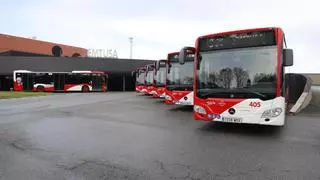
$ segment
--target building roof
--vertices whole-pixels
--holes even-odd
[[[156,62],[152,60],[126,59],[99,58],[79,57],[43,57],[9,56],[0,56],[0,74],[12,74],[14,70],[24,70],[48,72],[68,72],[78,70],[101,71],[114,74],[117,73],[130,73],[138,68]]]
[[[53,47],[60,47],[62,51],[62,55],[60,56],[68,56],[70,57],[77,53],[81,56],[87,56],[87,49],[66,45],[55,43],[26,38],[9,35],[4,34],[0,34],[0,53],[3,53],[12,51],[24,53],[29,53],[43,55],[49,55],[49,56],[53,55]]]

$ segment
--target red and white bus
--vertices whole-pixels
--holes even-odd
[[[83,71],[61,72],[36,72],[25,70],[15,70],[13,74],[14,91],[38,91],[42,92],[65,91],[80,91],[84,92],[95,91],[103,91],[103,92],[107,91],[107,82],[108,76],[104,72],[94,71]]]
[[[168,54],[166,82],[166,93],[165,102],[166,104],[189,105],[193,105],[193,82],[194,74],[193,76],[194,70],[194,55],[192,51],[188,52],[186,56],[185,63],[181,64],[179,62],[179,52],[171,53]]]
[[[233,31],[214,34],[199,37],[196,42],[195,48],[186,47],[181,50],[179,60],[181,64],[185,63],[187,50],[195,51],[194,88],[194,116],[195,120],[215,121],[231,123],[241,123],[280,126],[285,124],[286,101],[285,73],[285,66],[293,66],[293,50],[286,47],[285,35],[281,28],[260,28],[256,29],[252,29]]]
[[[166,75],[166,68],[167,60],[160,60],[156,62],[155,63],[155,70],[154,83],[155,89],[153,95],[154,98],[165,98],[165,93]]]
[[[143,93],[146,95],[153,95],[155,92],[154,82],[155,70],[155,64],[153,63],[154,64],[150,64],[146,65],[146,80],[145,78],[146,91]]]
[[[135,71],[136,75],[136,80],[135,89],[137,93],[144,93],[146,91],[145,82],[146,75],[146,71],[145,67],[140,67],[142,68],[139,68]]]

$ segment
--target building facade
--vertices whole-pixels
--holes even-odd
[[[108,73],[109,78],[108,85],[108,89],[112,91],[134,91],[135,80],[135,76],[132,76],[131,72],[137,68],[155,62],[151,60],[127,59],[107,58],[93,58],[87,57],[87,49],[37,40],[24,38],[1,34],[0,37],[0,90],[10,90],[13,85],[13,70],[23,70],[47,72],[68,72],[76,70],[97,71],[102,71]]]
[[[29,56],[27,55],[36,56],[55,56],[60,57],[64,56],[65,57],[77,57],[81,56],[83,57],[87,56],[87,49],[83,48],[66,45],[49,42],[32,39],[30,38],[26,38],[8,35],[4,34],[0,34],[0,54],[12,56],[13,55],[20,55]]]

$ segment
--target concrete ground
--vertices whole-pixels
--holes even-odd
[[[121,180],[148,179],[164,180],[175,179],[193,180],[228,179],[313,179],[320,179],[320,108],[314,107],[303,112],[299,115],[288,117],[286,126],[282,128],[259,126],[210,123],[192,120],[192,108],[164,105],[161,101],[132,93],[92,93],[88,94],[59,94],[47,97],[39,97],[22,99],[0,100],[0,179],[11,180],[49,180],[64,179],[68,180],[99,179]]]

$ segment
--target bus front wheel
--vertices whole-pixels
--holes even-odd
[[[44,86],[38,86],[36,90],[38,91],[36,92],[44,92],[45,90]]]
[[[87,86],[83,86],[82,88],[82,92],[89,92],[89,87]]]

